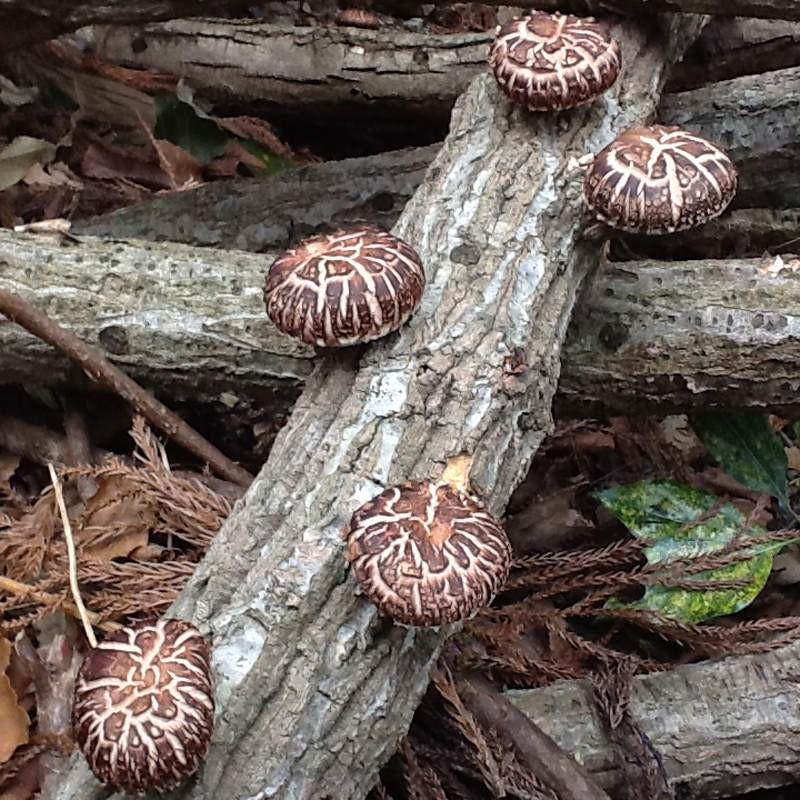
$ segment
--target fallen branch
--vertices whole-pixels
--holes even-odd
[[[700,38],[682,62],[676,65],[671,74],[666,88],[668,92],[678,92],[745,75],[757,74],[800,65],[800,23],[747,18],[716,18],[705,28]]]
[[[261,288],[272,253],[253,254],[150,243],[108,244],[88,238],[67,249],[49,236],[0,233],[0,259],[5,267],[0,286],[8,285],[89,342],[98,345],[136,379],[172,398],[212,404],[222,398],[241,409],[257,404],[285,414],[295,400],[297,385],[311,377],[313,350],[278,333],[265,316]],[[790,410],[797,405],[800,346],[791,332],[800,321],[800,288],[789,266],[775,274],[775,260],[753,260],[607,263],[593,276],[571,321],[557,399],[559,413],[606,412],[726,404],[763,405]],[[77,377],[63,358],[14,327],[0,325],[0,381],[75,385]],[[774,236],[772,214],[737,212],[734,237],[747,235],[742,216],[758,236]],[[473,269],[482,250],[463,244],[450,258],[454,269]],[[796,214],[787,212],[785,235],[791,238],[798,233]],[[703,235],[712,238],[729,224],[724,218]],[[115,267],[111,277],[106,266],[113,257]],[[31,262],[41,265],[33,275],[28,268]],[[660,237],[651,247],[662,248]]]
[[[346,574],[340,531],[354,509],[389,483],[439,474],[447,458],[460,453],[472,456],[471,484],[493,512],[500,513],[552,423],[550,408],[559,370],[560,347],[581,278],[600,258],[596,248],[584,246],[580,192],[564,187],[571,160],[652,115],[667,69],[699,31],[702,21],[675,17],[650,34],[627,22],[614,29],[626,46],[626,71],[606,101],[567,117],[542,115],[533,119],[510,111],[487,76],[476,79],[455,105],[450,136],[393,231],[416,246],[426,267],[428,285],[418,312],[400,333],[363,350],[333,354],[319,363],[258,477],[225,523],[171,613],[197,621],[212,635],[218,721],[209,756],[196,781],[179,790],[178,797],[362,798],[376,781],[378,770],[393,753],[428,682],[428,674],[451,630],[407,630],[378,619],[374,608],[356,595],[354,578]],[[90,800],[99,794],[83,768],[76,767],[54,797]],[[508,381],[507,358],[517,364]]]
[[[634,678],[630,710],[633,717],[661,757],[671,785],[686,800],[737,796],[761,788],[780,786],[800,780],[800,763],[796,757],[800,741],[800,708],[796,702],[799,643],[763,654],[742,656],[679,667],[670,671]],[[597,781],[612,794],[620,789],[621,779],[613,755],[612,748],[597,717],[588,681],[561,681],[541,689],[507,692],[506,697],[568,753],[574,753]]]
[[[737,207],[769,207],[780,208],[800,206],[800,141],[797,136],[796,121],[800,112],[800,66],[763,74],[746,76],[681,93],[665,95],[659,109],[660,120],[689,128],[724,146],[743,177],[734,202]]]
[[[200,245],[225,246],[257,252],[284,247],[304,236],[361,220],[388,228],[395,222],[409,197],[421,182],[439,144],[287,170],[269,178],[221,182],[159,198],[94,219],[76,222],[74,231],[104,236],[176,241]],[[663,96],[659,112],[660,119],[667,124],[679,124],[722,143],[735,159],[740,173],[738,205],[771,207],[800,205],[800,145],[797,140],[795,123],[800,113],[800,67],[762,75],[744,77],[692,91]],[[713,227],[696,231],[699,240]],[[687,241],[695,232],[690,232],[675,241]],[[579,172],[570,177],[578,182]]]
[[[800,262],[785,255],[785,262],[774,259],[607,263],[598,271],[581,298],[581,313],[575,314],[564,353],[564,369],[559,387],[559,401],[564,412],[580,410],[581,414],[627,411],[713,405],[734,407],[752,404],[796,409],[798,405],[800,345],[792,330],[800,321],[800,286],[795,278]]]
[[[78,337],[61,327],[17,295],[0,289],[0,313],[50,345],[61,351],[78,364],[91,381],[119,395],[152,424],[205,463],[220,476],[243,486],[248,486],[253,478],[247,471],[231,461],[186,423],[119,369],[110,363],[100,350],[87,344]]]
[[[546,784],[560,800],[610,800],[609,796],[577,761],[558,746],[531,717],[524,714],[505,696],[479,677],[463,677],[458,680],[457,689],[464,703],[475,716],[484,729],[496,731],[500,737],[507,737],[512,751],[521,763]]]
[[[513,5],[524,8],[535,8],[548,11],[567,10],[577,13],[601,13],[613,10],[633,16],[661,12],[673,12],[707,14],[728,17],[755,17],[792,20],[800,20],[800,6],[793,0],[515,0]],[[412,13],[422,5],[421,0],[371,0],[376,7],[392,13]],[[484,5],[495,6],[508,5],[508,0],[483,0]],[[434,5],[445,5],[453,0],[433,0]]]
[[[46,41],[66,32],[88,25],[102,23],[134,24],[173,17],[211,14],[216,11],[223,12],[245,11],[250,4],[249,0],[177,0],[127,0],[123,3],[110,3],[105,0],[38,0],[34,3],[23,0],[0,0],[0,47],[4,50],[22,48],[32,43]]]

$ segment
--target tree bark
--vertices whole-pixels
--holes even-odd
[[[525,8],[534,8],[547,11],[571,11],[575,13],[606,13],[611,9],[630,15],[645,15],[661,12],[676,12],[706,14],[727,17],[750,17],[795,20],[800,20],[800,6],[793,0],[514,0],[513,5]],[[392,13],[414,14],[424,2],[420,0],[366,0],[374,7]],[[510,5],[509,0],[481,0],[485,5],[494,6]],[[433,0],[433,5],[446,5],[454,0]]]
[[[564,349],[564,367],[559,388],[560,409],[582,414],[683,408],[706,405],[734,406],[756,404],[795,410],[798,406],[800,343],[796,333],[800,324],[800,284],[795,277],[800,261],[786,256],[783,268],[774,258],[732,261],[642,262],[606,263],[586,285]]]
[[[671,671],[634,678],[631,701],[632,715],[663,760],[665,771],[682,800],[728,797],[800,781],[800,763],[796,757],[800,742],[800,708],[797,703],[797,660],[800,655],[800,645],[793,644],[767,654],[741,656],[679,667]],[[541,689],[505,692],[507,697],[561,746],[579,760],[609,793],[620,790],[621,777],[615,765],[613,751],[595,711],[591,688],[586,681],[561,681]]]
[[[346,159],[287,171],[265,179],[221,182],[162,197],[98,218],[76,222],[76,232],[105,236],[165,240],[257,251],[285,247],[306,235],[361,220],[389,227],[399,216],[403,205],[423,179],[426,167],[439,148],[438,144],[355,159]],[[800,110],[800,67],[757,76],[747,76],[696,90],[664,95],[659,112],[660,119],[667,124],[680,124],[719,142],[731,153],[741,174],[736,204],[743,206],[800,206],[800,149],[795,132]],[[677,238],[681,242],[702,236],[702,229]]]
[[[768,253],[800,252],[800,209],[745,208],[728,212],[698,228],[669,235],[653,237],[634,235],[615,236],[611,244],[612,260],[686,260],[693,259],[758,257]]]
[[[487,75],[476,79],[455,106],[451,134],[394,230],[419,250],[430,280],[419,312],[399,334],[366,349],[335,354],[320,361],[259,475],[223,527],[172,612],[200,623],[212,635],[218,717],[211,753],[197,781],[176,795],[185,798],[269,797],[307,799],[364,797],[407,727],[442,644],[452,630],[407,630],[378,619],[374,608],[358,597],[344,564],[340,531],[354,509],[389,483],[439,474],[447,458],[463,452],[472,456],[471,482],[493,512],[500,513],[552,424],[550,407],[558,376],[560,348],[580,279],[598,261],[598,249],[582,244],[581,193],[565,181],[571,158],[596,148],[653,113],[667,67],[694,38],[703,21],[677,17],[649,36],[629,22],[615,29],[626,48],[627,70],[606,100],[568,116],[527,117],[509,108]],[[55,797],[91,800],[98,792],[84,784],[86,769],[77,766]],[[508,358],[525,367],[521,374],[503,377]]]
[[[173,401],[235,405],[242,411],[266,406],[276,414],[286,413],[295,399],[298,385],[310,379],[314,350],[278,333],[265,315],[261,293],[265,271],[274,254],[261,255],[169,245],[106,243],[86,238],[79,246],[66,245],[46,236],[18,236],[0,233],[0,261],[5,266],[0,288],[14,290],[91,343],[97,344],[135,379]],[[764,405],[789,411],[798,405],[800,346],[793,331],[800,325],[800,288],[787,255],[785,269],[774,274],[768,268],[775,260],[714,260],[679,262],[617,262],[603,264],[583,291],[570,324],[556,402],[560,414],[630,412],[710,405]],[[0,323],[0,381],[86,387],[87,379],[59,354],[15,326]]]
[[[76,233],[110,237],[182,242],[189,244],[252,251],[278,250],[293,245],[306,236],[357,223],[370,223],[388,230],[397,221],[405,205],[419,186],[441,145],[437,144],[422,148],[411,148],[374,155],[293,168],[263,179],[228,180],[211,183],[188,192],[181,192],[158,198],[96,218],[77,221],[72,228]]]
[[[734,202],[737,207],[761,207],[786,208],[800,205],[800,172],[797,168],[800,152],[796,122],[800,113],[800,66],[758,75],[745,76],[685,92],[665,95],[659,110],[660,119],[679,126],[689,127],[722,146],[730,155],[743,177]]]
[[[32,43],[46,41],[66,32],[91,24],[104,23],[133,24],[184,16],[201,16],[216,13],[246,11],[251,4],[250,0],[128,0],[118,3],[111,3],[106,0],[38,0],[34,3],[24,0],[0,0],[0,47],[4,51],[23,47]]]
[[[666,88],[667,92],[685,91],[715,82],[800,65],[800,23],[787,21],[744,18],[716,18],[707,26],[699,40],[686,56],[671,72]]]

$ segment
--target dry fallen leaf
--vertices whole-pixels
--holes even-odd
[[[784,448],[786,455],[789,469],[796,471],[800,471],[800,447],[794,446]]]
[[[23,179],[33,165],[37,163],[48,163],[52,158],[56,149],[50,142],[28,136],[18,136],[5,147],[0,153],[0,190],[6,189]]]
[[[17,747],[28,742],[28,734],[30,722],[27,714],[20,706],[16,695],[6,674],[6,670],[9,664],[12,648],[11,643],[4,638],[0,638],[0,721],[0,764],[5,763],[11,756]]]
[[[100,482],[98,490],[87,503],[76,524],[75,536],[86,556],[103,561],[109,561],[114,558],[127,556],[133,551],[147,544],[150,531],[157,518],[157,512],[153,500],[144,493],[133,488],[129,480],[122,476],[110,476]]]

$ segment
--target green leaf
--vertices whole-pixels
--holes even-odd
[[[154,134],[157,139],[165,139],[182,148],[203,164],[207,164],[222,154],[229,137],[227,133],[222,131],[212,120],[199,116],[191,106],[174,97],[162,96],[155,100],[156,118]]]
[[[722,468],[732,477],[752,490],[767,493],[779,500],[782,506],[788,509],[787,486],[787,459],[783,446],[769,424],[767,414],[754,410],[741,410],[734,412],[704,412],[692,416],[692,427]]]
[[[691,525],[714,506],[716,499],[714,495],[670,481],[643,481],[632,485],[615,487],[597,494],[598,499],[624,523],[635,537],[646,540],[645,554],[649,564],[664,564],[666,574],[672,560],[690,557],[698,558],[721,549],[731,542],[745,523],[745,517],[731,504],[723,504],[714,515],[696,525]],[[698,583],[737,580],[747,580],[746,586],[730,589],[687,589],[655,584],[647,587],[643,597],[635,602],[623,604],[613,599],[606,604],[610,608],[626,607],[648,610],[683,621],[693,623],[718,616],[735,613],[748,605],[761,591],[771,571],[773,556],[782,547],[780,543],[759,544],[757,538],[764,533],[763,528],[753,527],[742,531],[741,536],[754,542],[746,551],[750,557],[727,566],[681,577]]]
[[[237,136],[237,139],[244,149],[254,155],[262,161],[264,165],[265,174],[273,174],[293,166],[291,162],[284,158],[272,153],[257,143]]]

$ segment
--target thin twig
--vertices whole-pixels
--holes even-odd
[[[69,565],[69,578],[72,595],[88,640],[93,648],[97,646],[97,641],[80,594],[77,577],[77,561],[70,523],[63,497],[60,482],[52,463],[48,463],[48,467],[63,525],[66,542]]]
[[[183,420],[110,362],[100,351],[57,324],[43,313],[15,294],[0,289],[0,313],[13,321],[47,343],[59,349],[78,364],[92,381],[118,394],[153,425],[168,435],[178,444],[210,466],[212,470],[225,479],[246,487],[251,483],[253,476],[246,470],[229,459]]]
[[[0,590],[19,596],[28,597],[44,606],[59,606],[63,611],[80,620],[80,615],[77,608],[71,603],[63,600],[60,596],[45,592],[18,581],[0,575]],[[107,632],[119,631],[123,626],[118,623],[103,620],[101,615],[93,611],[86,610],[86,616],[93,626]]]

